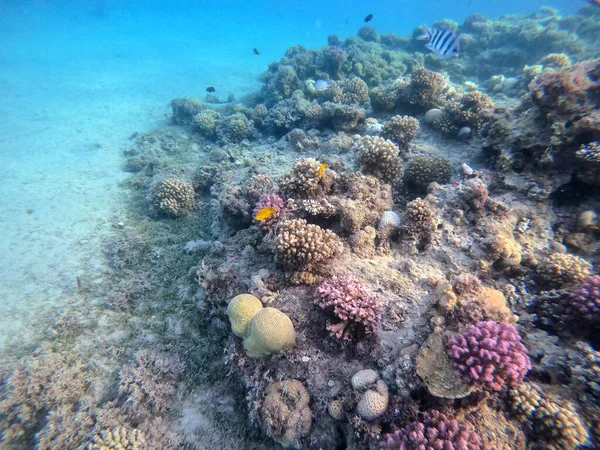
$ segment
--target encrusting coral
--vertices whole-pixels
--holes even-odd
[[[379,296],[370,292],[354,279],[346,276],[338,276],[323,282],[316,289],[317,296],[315,301],[320,307],[333,313],[338,321],[328,326],[331,335],[344,341],[357,340],[363,336],[373,334],[381,321],[382,302]]]
[[[300,440],[309,434],[312,423],[312,415],[309,405],[310,398],[307,390],[300,381],[293,379],[287,379],[282,381],[271,383],[265,391],[265,397],[260,408],[261,424],[266,433],[284,448],[301,449]]]
[[[192,184],[178,179],[170,178],[161,181],[155,184],[151,191],[151,198],[153,206],[159,213],[174,217],[178,217],[191,211],[195,205],[195,194]]]
[[[489,388],[496,391],[501,390],[505,384],[512,386],[519,384],[531,367],[530,361],[525,346],[520,342],[521,338],[513,325],[491,321],[485,321],[470,326],[462,333],[449,340],[448,345],[448,352],[455,368],[460,373],[473,384]]]
[[[385,182],[392,183],[399,177],[402,171],[402,162],[399,156],[399,150],[397,146],[389,140],[376,136],[365,136],[356,141],[352,148],[356,155],[356,165],[364,174],[373,175]]]

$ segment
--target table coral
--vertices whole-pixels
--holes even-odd
[[[382,302],[379,296],[370,292],[353,278],[345,276],[338,276],[324,282],[317,287],[315,302],[322,308],[333,313],[338,321],[328,326],[331,335],[344,341],[357,340],[362,336],[373,334],[381,321]]]
[[[265,397],[260,408],[261,422],[262,427],[268,435],[285,448],[301,449],[300,440],[309,434],[312,423],[312,415],[309,405],[310,398],[307,390],[300,381],[293,379],[288,379],[270,384],[265,391]]]
[[[392,183],[400,176],[402,169],[402,162],[399,156],[399,149],[392,141],[376,136],[366,136],[357,140],[352,148],[357,155],[356,162],[357,166],[363,173],[375,176],[385,182]]]
[[[453,362],[455,369],[462,374],[473,384],[489,388],[496,391],[501,390],[505,384],[512,386],[519,384],[531,366],[525,346],[520,342],[521,338],[514,326],[508,324],[491,321],[486,321],[470,326],[462,333],[449,340],[448,345],[448,352]]]
[[[411,424],[386,436],[385,441],[380,444],[380,450],[413,450],[432,449],[455,450],[488,450],[487,446],[483,444],[481,439],[471,428],[468,424],[457,421],[436,410],[431,410],[423,415],[422,419]]]

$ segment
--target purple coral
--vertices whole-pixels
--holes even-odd
[[[488,447],[483,444],[480,437],[474,432],[468,424],[449,418],[444,414],[436,410],[433,410],[424,414],[423,419],[413,423],[391,434],[387,435],[384,442],[380,443],[380,450],[433,450],[437,449],[444,450],[488,450]]]
[[[332,77],[337,79],[340,78],[340,72],[342,65],[346,60],[346,56],[344,50],[340,47],[335,45],[326,47],[323,51],[325,69]]]
[[[268,230],[272,228],[277,222],[284,208],[284,203],[282,199],[276,194],[263,194],[260,198],[255,207],[253,211],[253,217],[256,217],[256,215],[261,209],[266,208],[272,208],[275,210],[274,214],[267,218],[263,220],[253,220],[264,230]]]
[[[345,276],[338,276],[324,282],[317,288],[317,297],[316,302],[320,307],[331,311],[341,321],[328,326],[331,335],[346,341],[351,340],[361,334],[372,334],[380,323],[382,308],[381,298],[377,295],[370,292],[353,278]]]
[[[498,392],[506,384],[513,386],[520,383],[531,366],[527,351],[516,328],[512,325],[493,321],[484,321],[471,326],[461,334],[449,340],[448,345],[448,352],[457,371],[470,380],[472,384],[488,387]]]
[[[572,313],[573,319],[582,321],[591,324],[600,322],[600,275],[594,275],[589,277],[572,292],[570,296],[570,308]]]

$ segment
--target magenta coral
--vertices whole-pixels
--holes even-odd
[[[600,275],[594,275],[589,277],[572,292],[570,296],[570,308],[574,320],[580,320],[589,324],[600,323]]]
[[[384,442],[380,443],[380,450],[488,450],[489,448],[483,444],[480,437],[473,431],[469,425],[450,418],[436,410],[433,410],[424,414],[423,419],[413,423],[391,434],[387,435]]]
[[[276,194],[263,194],[260,198],[255,207],[253,211],[254,222],[259,224],[259,225],[263,230],[267,230],[272,229],[277,222],[284,208],[284,203],[282,199]],[[262,208],[272,208],[275,210],[274,214],[267,218],[263,220],[256,220],[256,215]]]
[[[506,384],[513,386],[520,383],[531,366],[526,347],[521,342],[521,337],[513,325],[491,321],[485,321],[470,326],[467,330],[451,339],[448,343],[448,352],[456,370],[469,379],[471,383],[489,388],[498,391]]]
[[[317,296],[316,303],[322,308],[332,312],[340,322],[328,326],[331,335],[346,341],[351,340],[361,334],[372,334],[380,323],[382,308],[382,303],[379,296],[370,292],[351,277],[339,276],[323,282],[317,289]]]

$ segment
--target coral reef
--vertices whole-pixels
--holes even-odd
[[[584,259],[578,256],[565,253],[555,253],[550,255],[537,266],[536,270],[539,276],[547,283],[560,286],[571,283],[581,283],[590,275],[592,266]]]
[[[310,398],[307,390],[299,380],[289,379],[270,384],[265,391],[265,397],[260,409],[262,426],[266,433],[284,448],[301,448],[300,440],[309,434],[312,422],[312,415],[309,405]]]
[[[89,450],[142,450],[147,448],[147,442],[143,433],[138,430],[129,430],[125,428],[118,428],[114,429],[101,431],[93,440],[93,444],[89,444]]]
[[[570,308],[575,322],[582,322],[588,325],[594,325],[600,323],[600,276],[593,275],[589,277],[572,292],[570,296]]]
[[[438,217],[431,204],[425,200],[418,198],[406,205],[405,221],[401,226],[401,230],[409,237],[417,242],[421,248],[432,242],[434,233],[437,228],[438,221]]]
[[[469,425],[450,418],[435,409],[425,413],[422,419],[409,425],[386,436],[385,441],[380,444],[380,450],[413,450],[435,448],[454,450],[484,450],[489,448],[482,443],[480,437],[474,432]]]
[[[448,351],[455,368],[474,384],[489,388],[496,391],[502,389],[504,385],[513,386],[521,382],[531,366],[526,350],[516,329],[512,325],[490,321],[486,321],[469,326],[463,333],[452,338],[448,343]]]
[[[325,281],[318,286],[316,290],[317,297],[315,301],[320,307],[333,313],[337,322],[328,326],[331,335],[346,341],[359,339],[365,335],[369,335],[375,332],[381,320],[382,302],[378,295],[372,293],[352,278],[344,276],[339,276]]]
[[[152,188],[150,195],[153,206],[159,213],[173,217],[179,217],[191,211],[195,206],[195,191],[190,183],[177,179],[172,179],[163,180],[155,184]]]
[[[399,150],[397,146],[389,140],[376,136],[365,136],[356,141],[352,149],[357,154],[356,161],[357,167],[366,174],[373,175],[385,182],[392,183],[399,177],[402,171],[402,161],[399,156]]]

